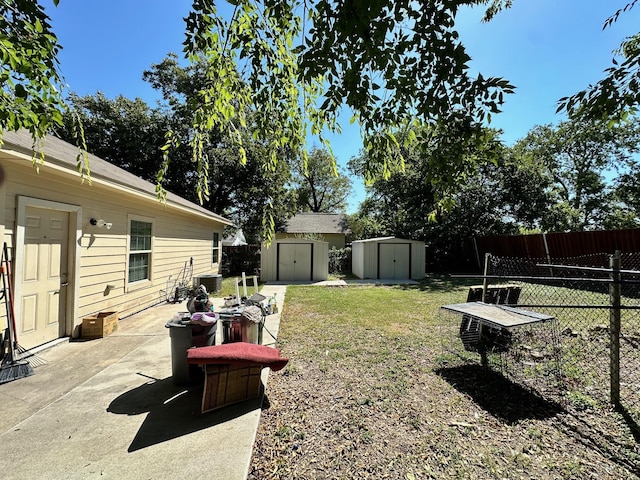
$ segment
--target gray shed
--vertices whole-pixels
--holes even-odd
[[[425,278],[425,247],[424,242],[393,237],[380,237],[352,242],[352,273],[362,279],[411,279],[417,280]]]
[[[285,238],[276,240],[267,248],[264,243],[261,250],[261,281],[272,281],[322,281],[328,279],[328,242],[301,238]]]

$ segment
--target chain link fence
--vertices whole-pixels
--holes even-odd
[[[618,278],[611,269],[611,255],[604,254],[558,259],[509,258],[488,256],[484,278],[488,284],[486,301],[554,317],[554,321],[541,321],[501,332],[479,331],[484,344],[479,345],[465,336],[470,330],[470,318],[442,309],[443,340],[448,351],[464,359],[477,360],[479,354],[486,365],[501,372],[513,381],[528,387],[544,397],[579,410],[612,404],[626,411],[636,425],[640,423],[640,297],[640,253],[621,255]],[[467,301],[480,300],[471,287]],[[616,326],[615,315],[619,317],[619,332]],[[618,308],[615,295],[620,294]],[[505,290],[513,293],[502,295]]]

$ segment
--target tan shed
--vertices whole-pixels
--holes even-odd
[[[341,249],[345,248],[346,240],[346,236],[351,233],[346,214],[326,213],[304,212],[297,214],[293,217],[287,220],[285,227],[283,232],[276,232],[276,239],[291,238],[314,238],[318,240],[327,241],[329,245],[329,249]]]
[[[352,242],[352,273],[362,279],[382,279],[389,280],[410,279],[419,280],[425,278],[425,247],[424,242],[393,237],[380,237]]]
[[[328,279],[328,242],[301,238],[276,239],[269,247],[262,245],[261,256],[261,280],[266,282],[271,281],[290,281],[295,282],[314,281],[322,281]]]

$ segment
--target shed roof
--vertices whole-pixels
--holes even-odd
[[[350,233],[347,218],[345,214],[305,212],[297,214],[288,220],[285,227],[285,232],[294,234],[303,233],[330,234],[346,234]]]
[[[388,240],[396,239],[396,237],[390,236],[386,237],[379,237],[364,239],[354,241],[353,243],[365,243],[378,242]]]
[[[408,242],[413,243],[424,243],[423,241],[407,239],[391,236],[381,237],[371,238],[354,241],[353,243],[392,243],[399,242],[404,243]]]
[[[90,174],[92,181],[102,181],[106,184],[114,184],[122,187],[151,199],[157,199],[157,194],[155,185],[132,174],[94,155],[89,154]],[[77,170],[77,157],[79,152],[78,147],[48,134],[44,140],[43,149],[45,156],[45,163],[53,164],[68,170],[70,174],[78,175]],[[33,147],[34,143],[30,133],[24,129],[18,132],[8,131],[2,132],[2,144],[0,149],[8,153],[14,152],[21,157],[30,159],[33,155]],[[206,216],[223,224],[232,226],[233,222],[177,195],[167,191],[167,204],[172,204],[189,210],[200,215]]]

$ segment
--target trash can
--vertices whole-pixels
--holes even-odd
[[[215,344],[215,339],[217,328],[217,321],[218,317],[211,314],[211,319],[207,324],[203,324],[192,323],[192,318],[186,314],[181,317],[175,318],[164,326],[169,329],[171,344],[172,376],[174,385],[188,385],[202,378],[202,372],[199,366],[195,365],[189,365],[187,362],[187,350],[193,347],[201,347]]]

